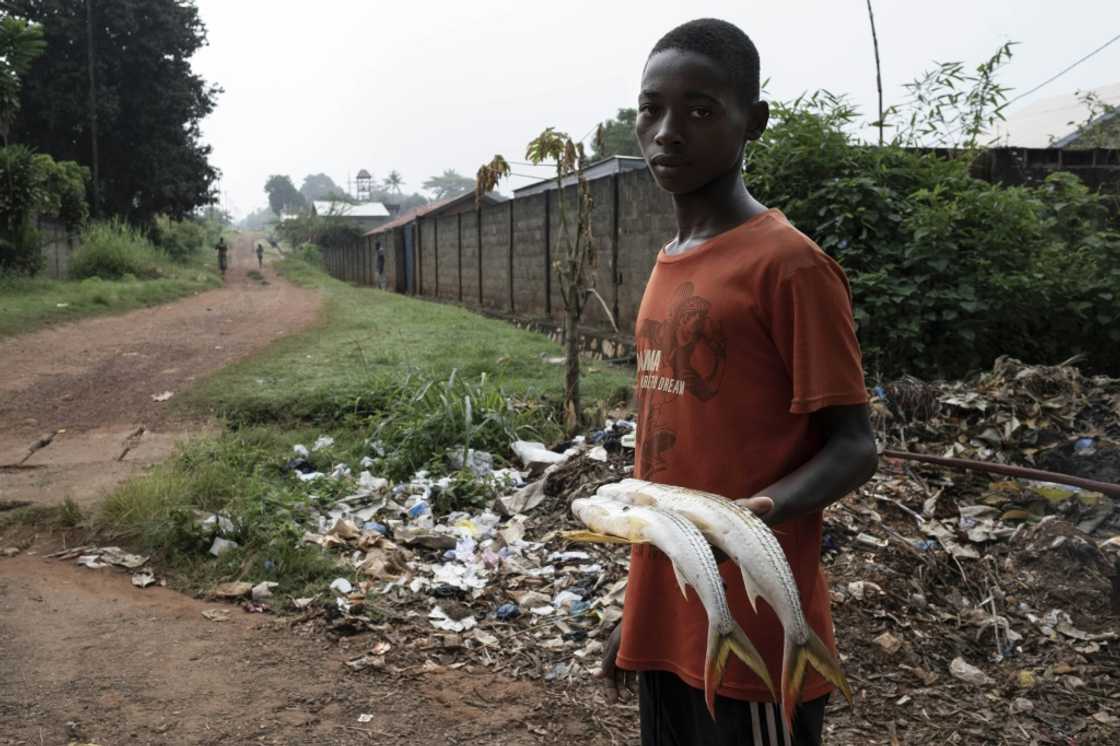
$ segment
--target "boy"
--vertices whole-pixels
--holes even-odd
[[[220,236],[217,244],[215,248],[218,253],[219,268],[222,275],[225,276],[227,268],[228,247],[224,241],[224,237]]]
[[[723,21],[702,18],[673,29],[654,46],[643,73],[635,133],[658,186],[672,194],[679,234],[660,252],[644,294],[637,321],[638,382],[638,434],[635,477],[708,491],[741,501],[772,525],[791,564],[809,625],[834,649],[828,590],[819,562],[823,508],[871,478],[877,462],[847,282],[840,268],[776,210],[768,209],[750,195],[741,176],[745,147],[763,134],[770,110],[759,98],[759,65],[756,47],[740,29]],[[703,692],[705,613],[695,597],[681,598],[668,559],[651,546],[634,548],[623,618],[609,640],[602,663],[610,700],[617,697],[619,683],[638,677],[642,746],[820,744],[830,685],[814,671],[808,672],[789,735],[767,689],[739,660],[731,659],[717,697],[715,722],[707,714]],[[774,681],[781,681],[782,627],[766,603],[752,612],[737,568],[725,560],[720,566],[733,613],[766,660]]]
[[[258,259],[258,267],[259,269],[263,268],[263,257],[264,249],[263,244],[258,242],[256,249],[256,255]]]

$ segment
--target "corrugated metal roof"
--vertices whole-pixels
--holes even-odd
[[[353,205],[344,202],[314,201],[313,206],[315,213],[320,216],[326,216],[330,215],[361,218],[386,217],[390,215],[386,207],[380,202],[371,202]]]
[[[995,134],[998,145],[1033,148],[1064,147],[1076,139],[1078,126],[1087,120],[1090,112],[1077,93],[1069,93],[1064,95],[1043,99],[1021,109],[1005,114],[1005,121],[996,123]],[[1103,103],[1120,107],[1120,83],[1094,89],[1097,96]]]
[[[369,236],[386,232],[404,225],[426,215],[453,207],[467,200],[473,201],[476,197],[472,191],[454,197],[450,197],[413,208],[399,215],[395,218],[369,231],[364,235]],[[483,203],[487,206],[507,201],[499,195],[487,194],[483,196]]]
[[[601,159],[588,165],[584,171],[586,179],[593,180],[619,173],[646,168],[645,160],[641,157],[625,156],[616,155]],[[515,196],[522,197],[546,191],[557,189],[556,178],[552,177],[514,190]],[[571,176],[564,179],[564,186],[566,187],[576,182],[576,176]]]

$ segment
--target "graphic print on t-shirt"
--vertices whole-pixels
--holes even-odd
[[[676,433],[660,424],[662,409],[686,393],[700,402],[706,402],[718,395],[726,364],[726,338],[719,320],[711,318],[711,302],[695,294],[693,283],[687,282],[677,287],[666,320],[645,319],[637,339],[638,386],[642,478],[651,479],[656,472],[665,468],[664,455],[676,445]]]

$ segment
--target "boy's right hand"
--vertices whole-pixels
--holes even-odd
[[[607,702],[611,704],[618,702],[622,690],[627,690],[631,693],[635,693],[636,672],[621,669],[617,667],[616,660],[621,644],[622,623],[620,620],[616,625],[609,637],[604,650],[599,677],[605,680],[605,691]]]

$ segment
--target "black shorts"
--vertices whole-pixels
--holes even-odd
[[[642,746],[819,746],[822,742],[823,723],[828,696],[799,704],[795,710],[792,734],[787,738],[781,719],[780,706],[772,703],[757,703],[716,696],[715,707],[717,718],[713,721],[707,709],[703,691],[692,687],[671,672],[649,671],[639,673],[639,703]]]

